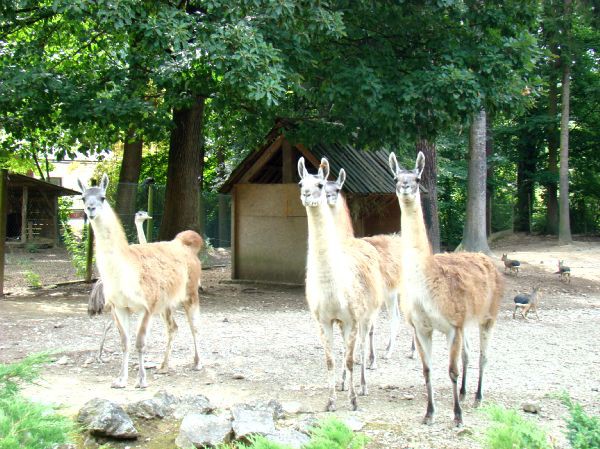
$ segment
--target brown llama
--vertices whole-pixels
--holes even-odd
[[[96,258],[106,300],[106,304],[111,306],[113,318],[121,336],[123,355],[120,373],[112,384],[112,388],[123,388],[127,385],[129,353],[129,325],[130,313],[141,313],[136,339],[139,369],[136,387],[145,388],[147,384],[144,357],[147,335],[153,316],[161,314],[167,326],[168,341],[164,357],[159,372],[167,372],[173,341],[177,328],[173,315],[174,309],[182,303],[192,332],[194,347],[194,358],[193,369],[200,369],[197,339],[197,332],[199,313],[198,283],[201,273],[201,266],[196,254],[202,246],[202,238],[194,231],[181,231],[172,241],[133,245],[128,245],[123,228],[116,215],[106,200],[107,176],[103,175],[100,186],[87,188],[80,180],[79,185],[83,193],[84,210],[94,231],[96,242]]]
[[[306,278],[306,297],[309,308],[319,327],[320,336],[325,352],[330,394],[326,409],[333,412],[336,408],[335,361],[332,354],[333,338],[333,328],[336,323],[340,326],[345,348],[345,370],[349,375],[344,377],[348,382],[349,399],[353,410],[357,410],[357,397],[353,380],[354,352],[358,335],[362,338],[361,395],[367,395],[366,374],[366,339],[383,300],[381,272],[379,266],[379,256],[373,246],[359,239],[343,239],[338,235],[332,212],[326,202],[324,186],[329,173],[327,168],[320,168],[317,175],[310,175],[305,167],[304,157],[298,161],[298,171],[300,178],[300,198],[306,209],[308,226],[308,248]]]
[[[421,207],[419,184],[425,161],[424,153],[418,152],[415,170],[407,170],[399,167],[394,152],[390,154],[389,163],[396,182],[396,192],[401,210],[401,223],[403,246],[403,258],[401,306],[407,320],[415,329],[417,348],[421,357],[428,398],[426,413],[422,423],[429,424],[433,423],[434,409],[433,389],[431,381],[432,339],[433,330],[441,331],[446,335],[449,346],[449,374],[452,384],[454,408],[454,422],[458,427],[463,423],[460,401],[466,396],[466,377],[468,358],[464,337],[464,327],[471,323],[478,323],[480,339],[479,380],[474,405],[479,406],[482,399],[483,375],[487,360],[487,350],[492,330],[496,320],[503,291],[503,278],[488,255],[476,253],[433,254],[427,235]],[[462,380],[459,399],[457,384],[459,375],[458,360],[462,353],[463,365]]]
[[[375,247],[380,255],[382,267],[382,275],[384,282],[384,291],[385,303],[390,319],[390,335],[384,359],[391,359],[396,339],[400,319],[398,301],[398,296],[400,289],[402,251],[401,250],[401,238],[399,234],[379,235],[361,238]],[[325,188],[327,202],[333,211],[338,233],[346,238],[354,238],[354,232],[350,212],[345,197],[341,191],[346,179],[346,171],[341,167],[336,181],[327,181]],[[370,339],[369,368],[373,369],[376,367],[375,352],[373,346],[373,330],[370,331]],[[413,342],[410,358],[414,357],[415,346]]]

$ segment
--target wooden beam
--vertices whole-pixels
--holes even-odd
[[[291,145],[287,139],[285,139],[282,144],[282,183],[294,183],[295,178],[294,175],[296,168],[293,158],[293,153]]]
[[[4,297],[4,280],[5,258],[6,232],[8,207],[8,197],[7,199],[8,186],[7,175],[8,173],[6,169],[1,169],[0,172],[0,298]]]
[[[280,135],[263,153],[251,167],[247,171],[240,180],[240,183],[248,183],[268,162],[271,158],[279,149],[283,140],[285,139],[283,135]]]
[[[22,192],[21,216],[21,243],[26,243],[27,239],[27,217],[28,195],[28,187],[24,185]]]
[[[319,168],[320,164],[320,160],[319,160],[305,147],[301,144],[297,144],[296,147],[303,156],[317,169]]]

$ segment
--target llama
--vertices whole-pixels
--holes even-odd
[[[135,245],[128,245],[122,225],[105,198],[109,178],[103,174],[100,186],[87,188],[82,182],[78,181],[83,194],[84,210],[94,231],[96,242],[97,265],[100,273],[107,305],[111,305],[113,318],[120,334],[123,351],[122,365],[119,375],[112,384],[112,388],[123,388],[127,385],[129,353],[129,321],[131,313],[141,312],[136,339],[139,368],[136,387],[145,388],[147,383],[144,359],[147,333],[154,315],[161,314],[167,326],[168,339],[164,357],[159,372],[167,373],[173,340],[177,326],[172,314],[176,306],[183,304],[191,330],[194,344],[194,358],[193,369],[200,370],[200,363],[197,341],[197,333],[199,313],[198,282],[201,272],[201,265],[196,255],[202,245],[202,238],[194,231],[181,231],[172,241]]]
[[[88,306],[88,314],[91,316],[102,313],[105,305],[105,300],[102,280],[100,279],[95,283],[90,296]],[[143,227],[143,223],[147,220],[152,218],[147,212],[143,211],[136,212],[134,221],[136,228],[138,240],[138,243],[143,244],[147,243]],[[107,320],[104,326],[102,338],[96,358],[97,362],[102,362],[102,354],[107,334],[112,326],[112,320]]]
[[[390,153],[389,164],[396,182],[396,192],[401,210],[402,245],[403,257],[401,308],[409,324],[414,327],[418,352],[421,357],[428,398],[426,413],[422,423],[432,424],[434,415],[433,387],[431,382],[432,336],[434,328],[446,334],[450,350],[449,373],[452,385],[454,408],[454,421],[457,427],[463,424],[462,413],[457,386],[459,374],[458,359],[462,352],[463,367],[460,400],[466,396],[466,374],[468,362],[468,355],[464,333],[465,326],[471,323],[478,323],[480,339],[479,382],[475,397],[475,406],[479,405],[482,399],[483,375],[487,360],[487,348],[498,312],[503,290],[503,278],[490,258],[480,253],[433,254],[427,235],[421,207],[419,184],[425,161],[423,153],[419,152],[414,170],[406,170],[399,166],[394,153]]]
[[[348,374],[348,387],[350,403],[353,410],[357,410],[357,397],[353,380],[354,352],[357,336],[362,338],[362,349],[366,348],[366,340],[376,315],[383,301],[382,280],[379,265],[379,256],[373,246],[359,239],[345,239],[338,236],[332,213],[326,202],[324,187],[328,174],[328,168],[320,168],[317,175],[311,175],[306,171],[304,157],[298,161],[298,171],[300,178],[300,198],[306,209],[308,226],[308,248],[306,278],[306,297],[309,308],[319,327],[320,337],[324,348],[328,373],[328,381],[330,394],[326,409],[333,412],[336,408],[335,363],[332,353],[333,339],[333,329],[335,322],[340,326],[345,347],[345,370]],[[361,369],[361,395],[367,395],[365,351],[363,349]]]
[[[401,267],[401,235],[378,235],[362,239],[373,245],[379,253],[383,267],[382,274],[384,281],[384,294],[386,307],[390,318],[390,335],[384,359],[390,359],[394,348],[400,318],[398,304],[398,297]],[[327,202],[332,209],[339,235],[349,238],[354,238],[354,231],[348,206],[345,198],[341,191],[346,179],[346,171],[341,167],[336,181],[326,181],[325,189]],[[370,333],[370,341],[369,368],[374,369],[376,365],[375,354],[373,346],[373,329]],[[414,358],[415,347],[413,342],[411,350],[411,358]],[[327,160],[323,157],[322,165]]]

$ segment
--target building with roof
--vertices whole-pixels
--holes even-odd
[[[348,145],[318,144],[309,150],[300,144],[293,145],[282,135],[273,131],[264,146],[247,156],[234,170],[229,178],[220,189],[221,193],[230,193],[232,197],[232,279],[266,281],[286,283],[304,283],[308,230],[305,207],[301,204],[298,184],[297,163],[301,155],[305,158],[308,171],[315,174],[323,156],[329,160],[331,170],[330,179],[335,179],[342,167],[348,175],[343,188],[351,213],[356,236],[360,237],[399,231],[400,213],[394,182],[388,167],[388,154],[382,150],[368,152],[359,150]]]
[[[7,203],[6,217],[1,217],[6,219],[6,241],[10,244],[22,245],[28,243],[33,243],[51,246],[55,246],[58,242],[59,237],[58,208],[58,196],[80,195],[80,192],[28,176],[14,173],[7,173]]]

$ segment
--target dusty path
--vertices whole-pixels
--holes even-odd
[[[302,289],[224,284],[218,282],[229,277],[228,268],[204,271],[206,293],[202,299],[202,355],[205,368],[200,373],[191,371],[190,335],[182,313],[178,313],[179,333],[175,341],[172,373],[160,376],[150,369],[150,387],[144,392],[133,388],[135,368],[131,368],[130,386],[124,390],[114,390],[108,386],[118,370],[120,355],[116,335],[111,333],[107,343],[109,354],[105,364],[87,363],[97,347],[105,318],[91,319],[86,316],[87,286],[75,286],[10,296],[0,302],[0,362],[15,361],[32,352],[53,349],[63,350],[67,364],[49,366],[40,385],[27,389],[27,394],[40,400],[65,404],[67,413],[75,413],[83,403],[96,396],[123,402],[149,397],[161,388],[176,393],[202,393],[220,407],[257,399],[299,400],[307,410],[320,416],[326,400],[326,376],[322,351],[315,328],[306,307]],[[591,413],[600,414],[600,266],[600,242],[577,243],[569,247],[555,247],[544,241],[514,237],[493,248],[499,257],[503,251],[523,262],[519,277],[507,276],[507,290],[491,347],[491,356],[484,389],[485,400],[519,408],[523,400],[537,400],[542,406],[541,416],[529,416],[547,429],[561,447],[565,447],[563,418],[565,411],[553,394],[565,389]],[[437,404],[437,421],[432,427],[421,426],[420,419],[425,409],[425,394],[419,361],[407,358],[411,335],[403,324],[398,337],[398,351],[391,361],[379,359],[379,369],[369,373],[370,395],[359,399],[359,411],[350,413],[344,392],[339,395],[337,416],[354,416],[365,423],[365,431],[372,439],[371,448],[481,448],[480,430],[486,425],[486,416],[471,407],[471,396],[465,407],[466,430],[459,432],[452,428],[451,391],[446,368],[447,351],[444,339],[437,333],[434,343],[435,361],[433,375]],[[540,309],[541,321],[512,320],[512,298],[516,292],[526,291],[538,283],[547,288]],[[152,329],[148,360],[160,363],[165,340],[162,322],[156,320]],[[560,283],[553,273],[558,256],[573,268],[571,285]],[[474,393],[477,373],[477,339],[475,333],[471,338],[473,351],[469,373],[469,393]],[[382,355],[387,335],[387,319],[383,313],[378,324],[377,347]],[[142,440],[134,447],[147,447]]]

